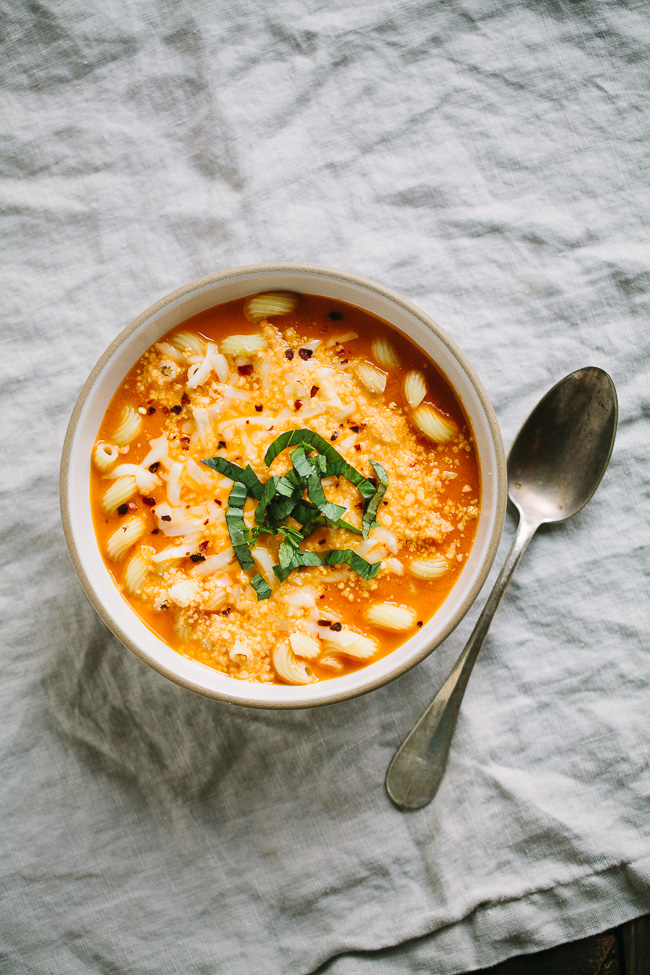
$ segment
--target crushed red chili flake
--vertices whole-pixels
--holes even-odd
[[[149,406],[148,411],[148,415],[151,415],[155,413],[156,411],[155,407],[151,406]]]
[[[241,376],[250,376],[253,372],[253,364],[248,364],[246,365],[238,366],[238,374]]]
[[[181,404],[186,405],[190,403],[190,399],[188,395],[184,392],[183,393],[181,399]]]
[[[355,506],[355,508],[362,510],[364,508],[364,504],[362,501],[361,503],[357,503]]]
[[[358,433],[360,432],[360,428],[358,425],[354,425],[349,428],[353,431],[352,432]]]
[[[336,431],[330,436],[330,440],[333,442],[334,441],[338,438],[340,432]]]
[[[151,534],[157,535],[159,533],[159,529],[157,528],[156,528],[151,531]]]
[[[218,449],[225,449],[226,447],[226,442],[222,440],[221,439],[218,443]]]
[[[422,627],[423,625],[423,621],[418,621],[417,624],[418,627]]]
[[[177,415],[182,411],[182,406],[179,404],[177,404],[172,407],[171,408],[171,412],[172,412]]]
[[[298,353],[301,359],[305,360],[309,360],[313,354],[313,350],[306,348],[300,348]]]
[[[168,414],[169,413],[169,409],[165,406],[164,407],[163,405],[162,410],[164,414]]]
[[[162,515],[161,518],[162,521],[166,522],[170,522],[172,519],[171,515]]]
[[[350,360],[346,358],[341,360],[341,364],[347,364],[349,361]]]
[[[331,625],[331,630],[334,632],[340,632],[342,629],[342,624],[339,622],[333,622]]]
[[[149,506],[153,506],[155,503],[155,499],[152,497],[143,497],[142,500],[145,505]]]
[[[318,625],[322,627],[331,627],[333,623],[329,620],[324,619],[320,619],[319,621],[318,619]]]
[[[222,611],[222,615],[226,616],[230,615],[231,609],[231,607],[228,607]]]
[[[328,313],[329,318],[334,321],[338,321],[343,319],[343,313],[337,310],[333,310]]]
[[[263,404],[258,404],[260,405],[255,405],[255,408],[256,412],[262,412],[263,410]]]
[[[315,385],[314,384],[311,388],[310,393],[311,398],[312,398],[318,393],[319,389],[319,387]]]
[[[323,545],[326,544],[327,539],[320,539],[318,543],[319,545]]]
[[[130,510],[134,511],[138,510],[138,508],[137,504],[133,501],[128,501],[128,506]]]
[[[357,444],[355,444],[354,447],[354,449],[358,451],[361,450],[361,445]]]
[[[128,505],[125,503],[120,505],[117,509],[117,513],[120,515],[124,515],[127,513],[128,509]]]
[[[285,356],[288,360],[292,360],[294,357],[294,353],[292,349],[289,349],[285,350]]]
[[[219,506],[221,507],[222,505],[222,501],[219,499],[215,499],[215,503]]]
[[[208,546],[209,542],[208,540],[205,540],[199,543],[199,550],[204,553]]]
[[[294,403],[294,410],[299,411],[303,405],[301,400],[297,399]]]
[[[191,561],[194,563],[198,563],[206,561],[206,559],[204,555],[200,554],[193,554],[189,556]]]

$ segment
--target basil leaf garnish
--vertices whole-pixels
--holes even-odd
[[[359,574],[363,579],[372,579],[377,574],[382,562],[372,563],[371,564],[351,550],[347,549],[341,550],[333,550],[323,556],[323,565],[347,564]]]
[[[228,508],[226,512],[226,522],[228,531],[235,554],[240,565],[245,570],[253,568],[254,562],[250,552],[249,543],[249,533],[244,521],[244,505],[248,495],[246,485],[239,481],[235,481],[231,490],[228,501]]]
[[[235,554],[241,567],[247,571],[255,566],[250,550],[260,533],[284,536],[278,552],[279,564],[272,567],[275,574],[281,582],[295,569],[305,566],[347,564],[364,579],[373,579],[382,563],[370,563],[349,549],[335,550],[321,554],[303,551],[299,546],[317,528],[331,526],[345,529],[367,539],[370,528],[375,524],[378,510],[388,485],[388,476],[383,466],[375,461],[370,461],[376,475],[376,484],[351,466],[328,441],[313,431],[303,428],[282,433],[267,450],[264,459],[267,466],[287,447],[295,447],[290,456],[292,467],[284,476],[273,475],[263,484],[249,465],[244,468],[220,456],[201,461],[207,466],[233,480],[226,513],[226,523]],[[344,520],[345,507],[328,500],[321,481],[328,476],[343,477],[358,489],[364,500],[364,509],[361,530]],[[244,519],[244,505],[249,496],[257,501],[254,529],[249,530]],[[250,579],[260,600],[270,598],[271,588],[258,573]],[[287,518],[293,519],[299,527],[286,523]]]
[[[265,600],[270,598],[272,590],[268,583],[264,580],[262,576],[258,573],[250,579],[251,584],[256,591],[258,596],[258,600]]]
[[[379,505],[385,494],[388,484],[388,476],[384,468],[380,463],[370,460],[370,463],[375,471],[378,482],[377,487],[373,495],[366,504],[363,515],[362,524],[362,532],[364,538],[368,538],[370,528],[376,523],[376,517]]]

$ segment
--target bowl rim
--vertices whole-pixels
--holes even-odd
[[[299,709],[324,706],[361,696],[401,676],[428,656],[450,635],[466,614],[479,593],[492,566],[501,538],[507,503],[507,474],[505,453],[495,411],[475,370],[463,352],[435,320],[399,293],[369,278],[328,266],[296,262],[268,262],[233,267],[201,277],[169,293],[148,307],[122,329],[98,359],[81,389],[70,418],[63,446],[59,481],[61,517],[68,550],[77,575],[94,609],[121,643],[148,666],[173,682],[203,696],[235,705],[270,710]],[[289,272],[337,279],[377,294],[403,308],[434,334],[457,360],[468,378],[483,409],[495,456],[494,485],[495,511],[482,564],[466,594],[446,625],[409,658],[396,665],[390,672],[375,677],[361,687],[335,691],[335,678],[321,683],[334,691],[299,702],[252,700],[200,684],[176,672],[141,648],[107,609],[85,570],[73,528],[70,509],[69,482],[74,443],[80,419],[98,378],[114,354],[127,339],[151,318],[170,305],[196,292],[231,279],[261,274],[281,274]]]

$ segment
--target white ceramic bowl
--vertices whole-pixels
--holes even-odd
[[[61,474],[61,509],[66,539],[76,571],[95,609],[123,644],[159,673],[195,692],[235,704],[266,708],[300,708],[326,704],[357,696],[382,685],[408,670],[435,649],[459,623],[476,597],[493,562],[502,529],[507,497],[504,453],[495,414],[479,380],[463,353],[435,322],[407,300],[380,285],[349,273],[321,266],[282,263],[253,265],[229,270],[197,280],[158,301],[124,329],[98,361],[83,388],[72,415],[64,446]],[[104,564],[96,542],[91,515],[89,486],[91,452],[101,420],[117,387],[137,359],[161,335],[189,317],[215,305],[254,293],[271,290],[290,290],[321,295],[354,304],[390,322],[429,355],[450,382],[468,415],[475,437],[481,471],[481,511],[474,545],[456,585],[434,617],[394,652],[352,674],[304,686],[251,683],[230,678],[171,649],[142,622],[119,593]]]

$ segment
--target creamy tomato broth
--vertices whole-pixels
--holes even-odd
[[[93,453],[91,499],[98,544],[116,584],[139,617],[174,649],[237,679],[301,684],[349,673],[391,652],[435,614],[456,581],[472,547],[479,510],[480,473],[470,427],[453,390],[423,353],[385,322],[356,307],[318,296],[280,292],[241,299],[203,311],[168,333],[140,358],[118,389],[104,417]]]

